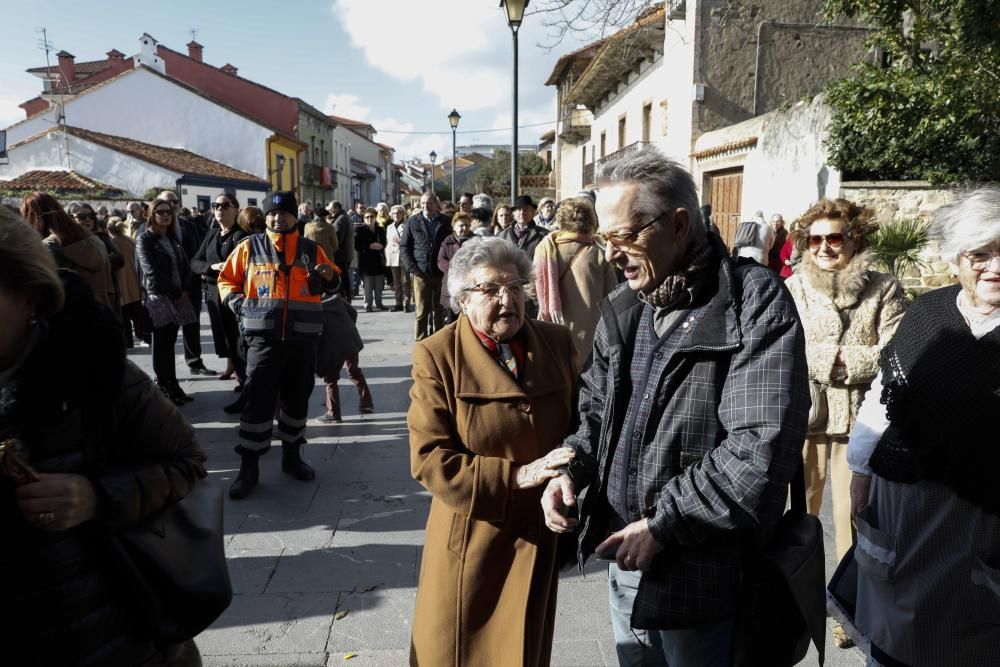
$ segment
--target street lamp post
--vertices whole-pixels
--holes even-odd
[[[437,158],[437,154],[432,150],[429,155],[430,160],[431,164],[430,183],[430,193],[436,195],[434,184],[434,179],[435,175],[434,166]]]
[[[508,25],[511,29],[513,46],[513,95],[511,171],[511,202],[513,206],[518,193],[518,32],[523,18],[524,12],[530,0],[500,0],[500,6],[506,9]]]
[[[457,161],[456,152],[456,132],[461,116],[454,108],[448,117],[453,133],[453,142],[452,165],[451,184],[452,200],[457,202],[456,191],[456,165]]]

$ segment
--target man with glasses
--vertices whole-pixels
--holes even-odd
[[[732,665],[744,549],[764,541],[783,513],[789,481],[800,462],[809,404],[803,333],[792,299],[777,275],[759,264],[731,259],[718,236],[705,232],[691,175],[652,146],[601,166],[596,178],[600,244],[628,281],[603,300],[591,357],[579,381],[579,429],[565,441],[576,453],[563,474],[549,482],[542,500],[547,526],[556,533],[578,529],[578,556],[581,562],[592,553],[609,561],[609,601],[619,660],[622,665]],[[578,519],[569,509],[578,506]]]
[[[405,224],[400,241],[400,262],[413,277],[413,291],[415,303],[415,340],[420,341],[444,326],[445,313],[441,301],[442,273],[437,262],[441,247],[450,232],[447,220],[441,216],[439,199],[433,194],[427,191],[420,198],[421,211],[410,217]]]

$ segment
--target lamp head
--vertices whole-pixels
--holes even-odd
[[[461,117],[457,110],[453,109],[451,113],[450,113],[448,117],[450,124],[453,129],[457,128]]]
[[[521,24],[525,10],[529,3],[529,0],[501,0],[500,6],[506,9],[508,24],[511,28],[518,28]]]
[[[430,161],[432,165],[436,162],[437,156],[436,152],[432,151],[431,152],[429,156],[430,160]]]

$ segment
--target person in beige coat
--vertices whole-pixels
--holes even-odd
[[[560,446],[569,429],[576,364],[574,347],[566,327],[525,319],[525,287],[532,274],[529,260],[513,243],[497,237],[466,242],[450,263],[449,286],[460,319],[415,345],[408,417],[412,474],[432,495],[414,614],[410,664],[425,667],[452,667],[482,665],[494,667],[549,666],[555,614],[557,582],[556,535],[545,528],[540,501],[543,484],[572,459],[572,451]]]
[[[566,325],[573,334],[573,341],[580,359],[584,360],[589,357],[600,312],[598,305],[618,284],[614,268],[594,242],[593,235],[597,228],[597,217],[591,202],[582,198],[573,198],[562,201],[555,215],[556,231],[549,234],[539,243],[534,256],[537,296],[540,306],[539,319]]]
[[[810,380],[820,384],[826,398],[828,413],[826,422],[810,429],[803,450],[808,508],[811,513],[819,514],[826,478],[830,476],[837,557],[841,559],[852,543],[849,488],[851,475],[846,460],[848,438],[856,420],[859,407],[879,369],[879,352],[892,336],[902,316],[906,302],[898,283],[892,276],[872,270],[868,236],[878,227],[873,221],[873,212],[844,199],[823,200],[814,205],[793,224],[793,233],[803,258],[796,273],[785,282],[793,297],[804,327]]]

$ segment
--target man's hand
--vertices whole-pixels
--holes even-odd
[[[317,264],[314,268],[315,272],[319,274],[322,279],[328,281],[332,279],[334,274],[333,269],[329,265],[325,264]]]
[[[55,531],[68,529],[95,518],[97,513],[97,496],[92,484],[86,477],[74,474],[43,474],[38,474],[39,480],[18,486],[16,492],[16,503],[19,510],[26,520],[40,528]]]
[[[663,550],[663,546],[654,538],[648,527],[648,520],[644,518],[626,526],[621,530],[611,535],[595,548],[597,554],[607,554],[613,551],[619,568],[625,571],[641,570],[645,571],[650,565],[654,557]]]
[[[850,507],[851,515],[855,516],[866,508],[868,504],[869,495],[871,480],[870,476],[853,473],[850,484]]]
[[[569,508],[577,505],[572,481],[567,474],[562,474],[550,480],[543,494],[541,502],[544,514],[546,526],[552,531],[558,533],[565,533],[574,530],[578,522],[577,518],[567,516]]]

